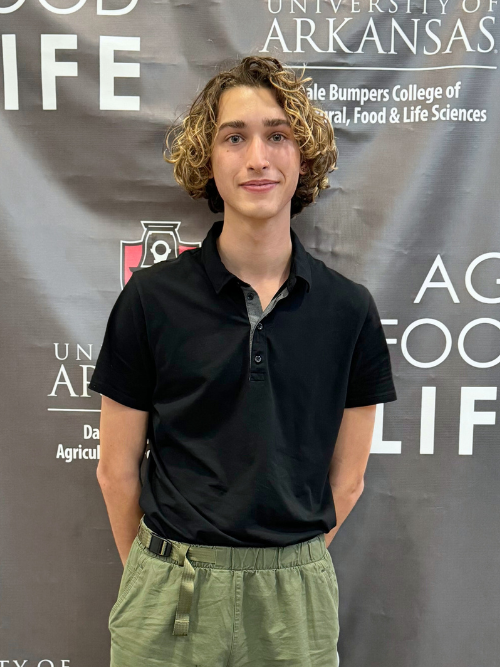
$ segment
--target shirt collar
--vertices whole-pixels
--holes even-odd
[[[226,283],[237,277],[234,273],[229,272],[221,260],[216,243],[216,240],[222,231],[223,225],[223,220],[214,222],[201,246],[201,255],[204,266],[217,294],[219,293]],[[292,261],[287,285],[290,292],[293,287],[298,276],[306,282],[306,288],[308,292],[312,283],[310,266],[306,251],[293,229],[290,229],[292,244]]]

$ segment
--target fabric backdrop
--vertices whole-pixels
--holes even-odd
[[[194,201],[174,182],[172,168],[161,157],[165,130],[216,72],[247,55],[271,55],[311,77],[309,95],[331,116],[339,151],[338,170],[330,174],[330,188],[291,223],[308,251],[348,277],[369,287],[377,303],[390,347],[399,401],[379,406],[364,493],[330,547],[340,586],[340,662],[343,667],[496,667],[499,663],[500,564],[498,395],[500,340],[499,125],[497,0],[268,0],[153,0],[80,0],[2,0],[0,5],[3,108],[0,112],[0,139],[2,443],[0,473],[0,664],[18,667],[95,667],[109,660],[108,614],[117,594],[122,568],[95,473],[99,451],[99,395],[87,389],[110,310],[134,266],[153,262],[146,244],[152,232],[167,231],[177,244],[174,254],[200,244],[215,219],[205,201]]]

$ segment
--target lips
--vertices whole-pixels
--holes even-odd
[[[273,181],[265,179],[264,179],[262,180],[255,180],[246,182],[241,185],[256,185],[258,186],[276,183]]]
[[[262,183],[255,182],[253,183],[244,183],[241,187],[250,192],[267,192],[273,189],[277,184],[276,182],[268,182]]]

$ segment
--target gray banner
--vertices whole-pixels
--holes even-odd
[[[205,201],[194,201],[179,188],[161,154],[165,130],[216,72],[246,55],[272,55],[311,76],[309,95],[330,114],[339,150],[338,169],[330,175],[330,189],[291,223],[307,250],[325,263],[369,288],[377,303],[390,347],[399,401],[379,406],[364,494],[330,546],[340,588],[340,663],[342,667],[496,667],[499,653],[500,567],[498,420],[500,264],[498,135],[500,114],[495,0],[391,0],[228,2],[92,2],[4,0],[0,6],[3,108],[0,114],[0,205],[2,244],[1,347],[3,377],[0,530],[0,665],[23,667],[96,667],[109,661],[108,613],[116,597],[122,570],[95,472],[99,451],[99,396],[87,389],[111,307],[146,246],[148,232],[157,222],[175,231],[178,247],[200,245],[214,219]]]

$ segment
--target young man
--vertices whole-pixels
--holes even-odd
[[[338,585],[328,546],[360,496],[371,444],[376,404],[396,400],[389,353],[374,300],[367,288],[343,276],[306,252],[289,222],[328,185],[327,173],[335,168],[337,154],[332,128],[325,116],[309,104],[303,82],[273,58],[250,57],[210,81],[190,109],[167,161],[174,164],[174,176],[193,198],[207,197],[211,210],[225,215],[212,225],[201,247],[134,273],[113,306],[90,388],[102,394],[99,477],[118,551],[125,566],[118,596],[109,617],[112,667],[268,667],[337,667]],[[138,475],[147,436],[151,445],[144,485]]]

